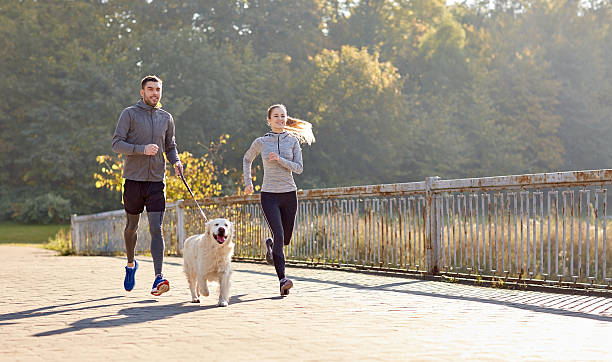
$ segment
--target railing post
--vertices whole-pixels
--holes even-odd
[[[72,247],[76,254],[78,254],[80,245],[79,240],[78,224],[75,219],[77,215],[75,214],[71,214],[71,235]]]
[[[426,178],[425,205],[426,248],[427,268],[429,274],[437,274],[439,271],[438,258],[439,250],[437,216],[437,205],[434,201],[432,190],[432,183],[441,179],[437,176]]]
[[[182,255],[183,244],[186,237],[185,226],[184,204],[184,200],[177,200],[176,207],[176,214],[177,218],[176,227],[176,233],[178,241],[178,251],[179,255]]]

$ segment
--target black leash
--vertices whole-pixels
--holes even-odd
[[[207,223],[208,220],[204,212],[198,203],[191,189],[184,178],[182,170],[179,169],[179,174],[181,179],[191,195],[199,210],[202,216]]]

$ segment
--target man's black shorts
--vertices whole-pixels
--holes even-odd
[[[162,182],[135,181],[126,179],[124,183],[123,199],[125,211],[130,214],[139,214],[143,212],[145,205],[148,212],[160,212],[165,210],[165,202],[164,183]]]

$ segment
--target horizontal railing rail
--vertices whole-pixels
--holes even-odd
[[[294,234],[290,244],[284,249],[289,262],[331,266],[477,278],[484,278],[494,282],[524,282],[579,288],[589,287],[609,289],[612,276],[612,243],[607,240],[610,236],[607,212],[608,187],[612,182],[612,170],[593,170],[448,180],[431,177],[421,182],[343,187],[300,191]],[[259,195],[212,198],[198,201],[210,219],[224,216],[235,223],[235,259],[263,260],[263,241],[270,235],[259,204]],[[124,210],[72,217],[72,234],[74,247],[79,254],[111,254],[123,251]],[[167,204],[164,223],[167,253],[180,254],[185,237],[205,231],[203,222],[193,200]],[[147,218],[143,216],[138,233],[137,251],[146,253],[149,249]]]

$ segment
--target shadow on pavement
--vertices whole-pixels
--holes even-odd
[[[338,287],[351,288],[361,290],[370,290],[409,294],[413,295],[454,300],[475,302],[498,305],[525,310],[543,313],[583,318],[607,322],[612,322],[612,317],[600,315],[567,310],[551,307],[547,307],[530,304],[497,299],[491,292],[490,298],[482,298],[473,296],[457,295],[414,290],[396,289],[392,289],[394,287],[411,284],[428,283],[424,280],[409,280],[405,282],[398,282],[371,286],[362,284],[320,279],[299,277],[292,277],[293,280],[329,285],[333,287]],[[272,274],[272,273],[261,272],[244,269],[234,269],[234,272],[265,275]],[[486,293],[485,287],[480,287],[482,291]],[[438,282],[443,287],[446,283]],[[491,289],[492,293],[497,290]]]
[[[57,308],[61,308],[83,304],[97,302],[112,300],[113,299],[124,298],[124,296],[112,296],[98,299],[91,299],[83,301],[64,304],[47,306],[28,310],[0,315],[0,321],[17,320],[27,318],[42,317],[55,314],[83,310],[100,308],[125,304],[131,304],[135,302],[126,302],[102,305],[88,306],[74,308],[70,308],[57,310]],[[1,325],[10,323],[0,323]],[[144,301],[140,301],[139,303],[146,302]]]
[[[204,311],[218,307],[214,305],[201,306],[200,304],[186,301],[179,303],[159,305],[151,305],[131,307],[120,310],[117,314],[102,315],[94,317],[82,319],[73,323],[68,327],[50,331],[39,333],[32,335],[37,337],[54,335],[80,331],[85,329],[100,328],[109,328],[169,318],[179,315],[188,313]],[[282,296],[251,299],[242,300],[245,295],[238,295],[230,297],[230,305],[261,300],[273,300],[282,299]],[[151,299],[135,302],[140,304],[154,304],[159,302]],[[113,305],[100,305],[78,309],[101,308]],[[69,312],[72,310],[63,310],[56,313]],[[133,302],[120,304],[133,304]],[[39,315],[31,315],[34,317]]]

